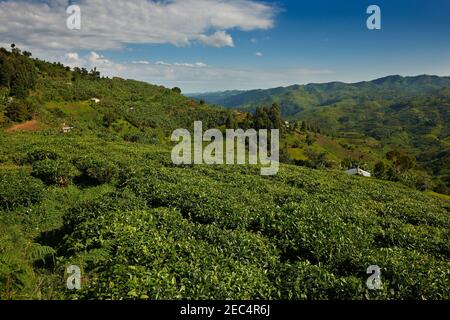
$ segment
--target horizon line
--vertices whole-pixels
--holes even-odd
[[[205,94],[220,93],[236,91],[243,92],[247,92],[261,90],[267,90],[283,88],[287,88],[297,86],[319,85],[330,84],[335,84],[335,83],[351,85],[353,84],[368,83],[378,80],[393,77],[409,78],[430,77],[446,78],[450,78],[450,75],[445,75],[429,74],[423,73],[425,74],[410,75],[406,75],[394,74],[383,76],[369,80],[363,80],[352,82],[340,81],[340,80],[320,82],[311,82],[300,84],[302,83],[296,83],[289,85],[284,86],[264,87],[249,89],[232,89],[212,91],[196,92],[187,92],[182,95],[192,95]]]

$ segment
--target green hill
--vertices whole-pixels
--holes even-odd
[[[331,105],[335,102],[347,99],[357,100],[358,102],[376,100],[395,100],[402,98],[414,97],[421,94],[427,94],[434,93],[440,89],[450,87],[450,77],[443,77],[424,75],[413,77],[404,77],[398,76],[389,76],[371,81],[367,81],[350,84],[339,82],[335,82],[319,84],[296,85],[262,90],[213,92],[201,94],[191,94],[190,96],[198,99],[202,99],[208,102],[231,108],[250,108],[275,102],[280,103],[284,116],[294,115],[303,110],[308,108]]]
[[[0,56],[0,126],[6,127],[12,123],[35,119],[45,123],[50,131],[60,131],[63,123],[74,127],[75,131],[82,134],[127,136],[143,140],[156,133],[164,134],[178,128],[190,127],[194,120],[202,120],[206,125],[215,126],[224,124],[229,112],[201,104],[180,94],[179,88],[170,89],[142,82],[117,78],[112,79],[101,77],[96,70],[77,69],[73,71],[59,63],[51,63],[29,58],[17,49],[13,54],[1,48]],[[15,66],[25,66],[23,72]],[[92,98],[100,99],[98,103],[92,102]]]
[[[418,165],[450,187],[448,153],[450,149],[449,141],[450,131],[450,77],[441,77],[424,75],[415,77],[390,76],[372,81],[349,84],[337,82],[321,84],[298,85],[264,90],[256,90],[226,94],[214,93],[199,95],[194,98],[231,108],[237,108],[244,111],[251,111],[263,105],[279,104],[282,115],[293,121],[304,120],[318,126],[331,136],[342,140],[347,144],[356,144],[357,147],[364,148],[367,139],[374,139],[380,143],[379,154],[385,153],[387,149],[399,149],[416,157]],[[356,142],[354,137],[360,138]]]
[[[168,136],[173,128],[191,126],[193,120],[203,120],[211,127],[221,128],[232,119],[229,112],[183,97],[177,89],[169,89],[130,80],[101,78],[95,70],[70,70],[61,65],[34,60],[17,51],[13,54],[1,52],[0,69],[3,98],[1,102],[3,127],[0,131],[0,299],[357,299],[450,299],[450,202],[444,196],[417,191],[398,183],[369,178],[351,177],[339,170],[317,170],[283,163],[277,176],[261,177],[258,166],[218,166],[196,165],[175,166],[171,160]],[[82,277],[81,290],[70,291],[66,288],[67,268],[71,265],[80,266]],[[371,264],[381,267],[382,288],[370,291],[366,285],[367,269]],[[315,132],[319,141],[313,148],[328,148],[338,155],[344,149],[332,137]],[[309,128],[291,131],[285,138],[293,143],[314,132]],[[18,64],[34,73],[16,74],[9,66]],[[74,128],[63,134],[62,123]],[[100,99],[98,103],[89,100],[94,97]],[[32,119],[33,126],[25,124]]]

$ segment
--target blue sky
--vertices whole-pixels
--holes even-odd
[[[0,1],[0,19],[16,27],[0,29],[0,37],[6,43],[13,41],[43,58],[61,61],[70,65],[97,66],[105,75],[117,75],[169,86],[180,86],[184,92],[200,92],[231,89],[267,88],[299,83],[337,81],[353,82],[372,79],[392,74],[410,75],[425,74],[450,75],[450,0],[376,0],[372,1],[358,0],[271,1],[245,0],[176,0],[153,5],[150,0],[128,0],[129,6],[120,7],[115,0],[102,1],[96,0],[70,1],[80,6],[82,13],[82,28],[78,33],[65,30],[63,23],[66,18],[65,9],[70,3],[63,0],[37,1],[10,1]],[[381,7],[382,30],[367,30],[367,7],[372,4]],[[26,32],[18,32],[20,23],[33,28]]]

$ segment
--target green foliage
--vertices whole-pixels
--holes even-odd
[[[161,129],[167,134],[177,128],[184,127],[190,127],[195,120],[203,121],[204,125],[213,128],[224,124],[228,113],[224,110],[213,108],[207,105],[200,105],[185,97],[166,88],[132,80],[110,79],[106,78],[96,79],[81,76],[71,83],[71,85],[67,85],[67,79],[47,79],[38,83],[38,90],[42,92],[42,100],[56,102],[70,102],[74,105],[87,101],[93,97],[99,97],[101,101],[97,104],[92,104],[92,109],[84,119],[81,113],[77,113],[75,108],[69,109],[75,121],[79,119],[78,127],[86,126],[83,130],[97,133],[103,128],[109,128],[115,131],[119,121],[124,122],[137,130],[156,129]]]
[[[308,167],[316,169],[323,169],[332,167],[332,165],[328,158],[326,154],[322,152],[319,153],[314,151],[311,149],[307,149],[305,153],[309,159],[300,164],[306,165]]]
[[[231,114],[232,113],[228,114],[226,121],[225,126],[227,129],[237,129],[238,125],[233,115]]]
[[[37,75],[34,65],[27,55],[23,55],[17,50],[10,53],[3,49],[0,52],[0,85],[10,89],[10,94],[19,98],[25,98],[29,89],[35,88]]]
[[[43,281],[43,279],[37,276],[33,267],[33,263],[40,263],[50,257],[54,256],[56,253],[53,248],[35,243],[31,243],[27,238],[23,236],[22,231],[18,226],[8,226],[0,221],[0,299],[30,299],[30,297],[41,298],[40,293],[40,286],[48,284]]]
[[[295,300],[313,300],[336,299],[361,299],[364,290],[363,283],[356,277],[337,277],[325,269],[312,264],[307,261],[301,261],[291,264],[284,264],[279,272],[284,276],[277,279],[277,284],[281,291],[280,295],[286,299]]]
[[[78,172],[74,166],[68,162],[63,160],[55,160],[45,159],[45,160],[33,162],[33,166],[32,175],[37,178],[48,184],[55,184],[62,187],[65,187],[69,185],[74,177],[77,176]]]
[[[4,108],[3,110],[2,106],[0,106],[0,127],[4,125],[7,121],[6,117],[4,113]]]
[[[76,167],[82,174],[82,180],[83,178],[85,183],[93,182],[92,183],[100,184],[113,182],[117,178],[119,171],[119,166],[115,163],[105,159],[98,157],[94,157],[87,156],[74,159],[73,163]]]
[[[11,121],[20,122],[31,120],[35,114],[37,110],[37,106],[33,102],[25,100],[15,100],[9,103],[8,103],[5,109],[5,114]]]
[[[171,89],[173,90],[172,91],[178,94],[182,94],[180,93],[182,92],[180,88],[176,87],[175,87]]]
[[[305,141],[308,146],[311,146],[314,142],[314,138],[309,134],[307,134]]]
[[[6,108],[8,101],[9,91],[5,88],[1,88],[0,86],[0,126],[5,125],[3,124],[7,121],[5,113],[6,112]]]
[[[32,261],[36,261],[40,260],[43,261],[49,256],[54,256],[56,253],[55,249],[51,247],[42,245],[37,243],[33,243],[32,242],[30,250],[26,253],[28,254],[28,258]]]
[[[385,178],[386,170],[386,165],[381,161],[380,161],[376,163],[374,169],[374,176],[378,178],[383,179]]]
[[[386,154],[386,159],[392,162],[396,170],[402,172],[406,171],[415,167],[415,159],[414,157],[403,152],[399,152],[398,150],[394,150],[389,152]]]
[[[450,77],[422,76],[413,77],[390,76],[372,81],[348,84],[336,82],[320,84],[297,85],[281,88],[262,90],[218,92],[194,96],[195,98],[230,108],[238,108],[243,111],[252,112],[262,105],[277,103],[281,110],[281,115],[292,120],[302,120],[300,131],[319,131],[308,127],[312,124],[320,124],[321,131],[339,138],[347,144],[355,145],[360,148],[369,148],[373,153],[385,154],[385,148],[402,150],[417,159],[417,166],[427,171],[437,184],[441,179],[450,187],[448,176],[450,172],[449,160],[450,152],[448,142],[450,131],[450,119],[448,111],[450,104]],[[416,165],[406,159],[407,168]],[[371,140],[378,143],[366,145]],[[373,165],[381,159],[377,159],[371,164]]]
[[[33,272],[22,252],[18,252],[17,247],[21,245],[25,246],[24,239],[20,237],[20,232],[15,228],[6,226],[0,223],[0,299],[20,299],[20,293],[32,287]]]
[[[97,138],[83,137],[68,139],[64,135],[8,135],[1,147],[16,153],[28,149],[25,159],[35,167],[43,162],[53,170],[55,163],[63,162],[61,154],[76,165],[82,175],[89,175],[94,180],[84,184],[80,176],[73,179],[78,183],[66,189],[50,188],[65,193],[51,199],[42,186],[37,194],[46,200],[29,208],[29,229],[34,230],[51,211],[60,219],[51,223],[58,229],[40,236],[39,244],[53,249],[30,246],[25,255],[19,262],[20,270],[10,261],[4,272],[8,280],[25,269],[23,286],[8,290],[13,297],[30,292],[36,278],[49,282],[51,296],[90,299],[184,299],[397,299],[448,298],[450,294],[447,287],[450,251],[448,202],[388,181],[350,177],[343,172],[314,170],[282,164],[278,176],[262,178],[256,166],[196,166],[174,167],[170,159],[170,149],[157,145],[105,141]],[[68,263],[80,265],[86,280],[80,292],[65,292],[62,279],[52,282]],[[377,264],[382,268],[383,290],[372,292],[365,287],[367,266]],[[32,267],[34,262],[44,260],[48,268],[43,273]],[[15,190],[11,195],[22,196],[24,192]],[[14,277],[8,283],[23,283]],[[8,192],[11,181],[4,184]],[[22,187],[29,187],[31,183],[21,183]],[[76,192],[74,196],[66,197],[69,192]],[[52,255],[57,265],[50,263]]]
[[[226,123],[226,128],[231,128],[231,129],[239,127],[239,128],[246,129],[253,128],[257,130],[262,129],[278,129],[283,133],[285,126],[281,118],[280,109],[278,105],[274,103],[271,107],[258,107],[253,115],[247,114],[245,118],[237,120],[233,114],[229,114]]]
[[[235,125],[229,111],[215,109],[182,96],[178,91],[134,81],[100,78],[96,70],[69,70],[61,64],[32,60],[39,73],[34,100],[46,106],[41,115],[53,130],[34,133],[0,134],[0,298],[125,299],[449,299],[450,220],[449,201],[411,188],[431,188],[429,176],[415,167],[414,155],[384,145],[382,154],[385,167],[377,166],[376,173],[405,184],[349,176],[342,172],[330,170],[318,170],[282,164],[277,176],[263,177],[258,166],[174,166],[170,158],[170,148],[162,143],[173,128],[190,128],[194,120],[202,120],[207,128]],[[300,128],[298,147],[302,148],[307,133],[316,139],[305,151],[311,167],[322,168],[333,166],[331,154],[318,147],[325,139],[316,123],[325,128],[354,126],[354,121],[369,111],[384,107],[389,101],[367,102],[358,92],[373,98],[372,88],[381,87],[387,99],[398,99],[389,89],[404,81],[397,78],[351,87],[339,83],[291,88],[306,95],[285,95],[288,104],[269,97],[283,93],[283,88],[273,89],[261,105],[277,103],[289,114],[306,113]],[[281,124],[277,105],[261,108],[253,116],[241,113],[238,121],[246,127],[275,128]],[[70,264],[79,265],[83,271],[82,291],[67,292],[63,276],[65,267]],[[381,268],[382,289],[373,291],[366,289],[367,268],[378,264]],[[339,140],[351,156],[346,164],[364,160],[351,150],[357,143],[353,138]],[[398,116],[417,104],[408,103],[392,106],[392,126],[398,126]],[[63,119],[74,124],[77,132],[62,134],[59,129]],[[337,111],[356,107],[355,98],[362,106],[360,112],[346,117]],[[371,123],[365,130],[374,136],[387,134]],[[315,121],[307,109],[312,104],[321,121]],[[402,141],[411,137],[391,131],[392,138]],[[425,121],[435,127],[438,115],[430,115]],[[436,161],[444,168],[446,156],[444,152]],[[31,174],[49,184],[68,187],[47,186],[29,174],[31,164]],[[435,136],[444,137],[447,130],[443,127]],[[422,88],[413,84],[415,90],[430,90],[430,84]],[[397,152],[384,159],[385,151],[398,150]],[[101,103],[95,104],[88,100],[98,96]],[[294,103],[299,101],[306,110],[299,110]],[[425,156],[417,158],[417,163],[428,161]],[[438,93],[446,100],[446,91]]]
[[[119,119],[119,117],[115,112],[109,111],[103,115],[103,125],[106,127],[110,127],[113,123]]]
[[[61,157],[55,152],[48,149],[36,148],[27,152],[24,157],[19,160],[19,164],[33,164],[38,161],[49,160],[56,160]]]
[[[41,201],[42,199],[42,193],[44,186],[40,181],[31,177],[24,172],[18,171],[0,171],[0,209],[12,209],[18,206],[28,206]]]

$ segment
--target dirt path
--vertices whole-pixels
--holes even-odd
[[[4,131],[8,132],[6,133],[11,133],[21,131],[34,132],[39,130],[39,124],[37,120],[31,120],[20,124],[14,125]]]

